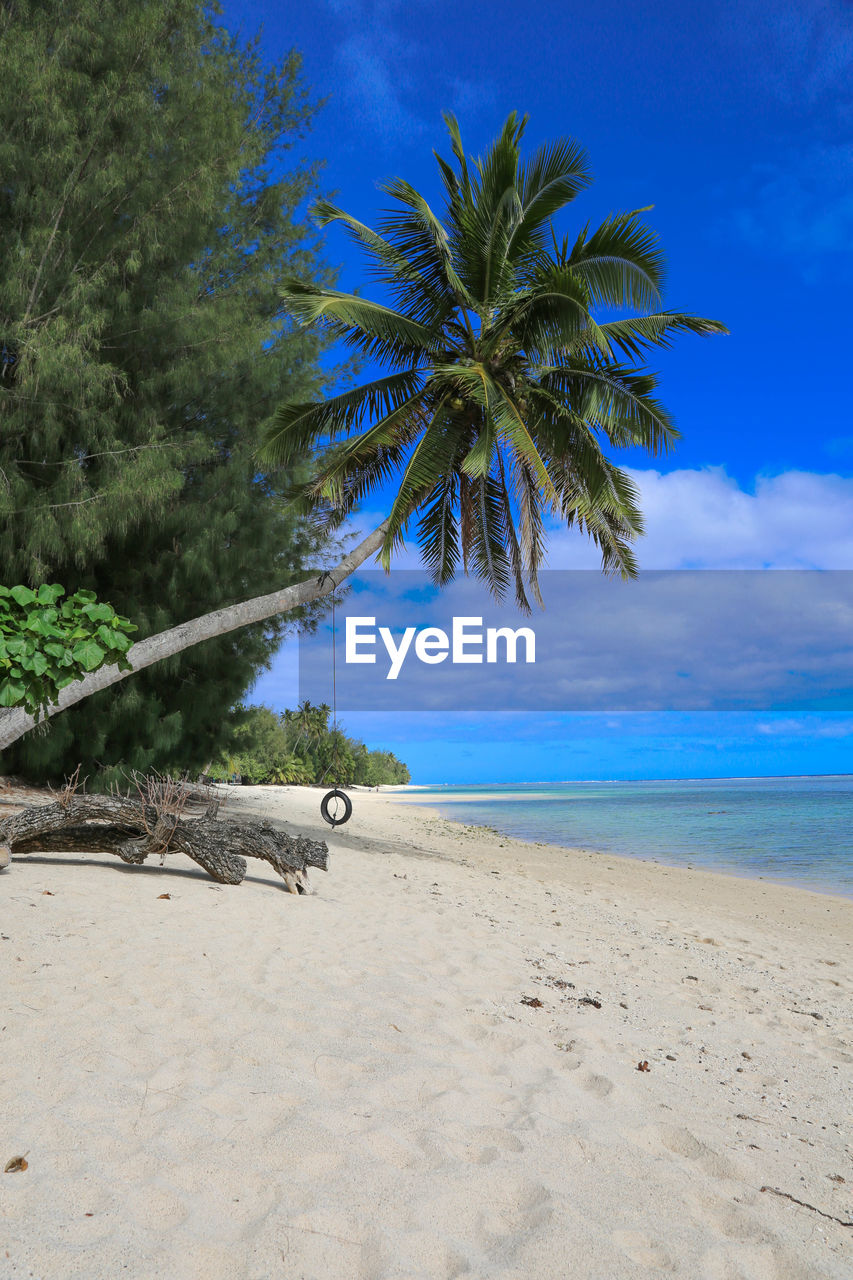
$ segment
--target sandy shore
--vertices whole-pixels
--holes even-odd
[[[396,796],[357,792],[351,824],[331,834],[318,818],[318,792],[285,788],[243,788],[230,793],[231,816],[259,811],[330,841],[330,873],[313,872],[314,897],[288,896],[277,878],[253,871],[240,887],[218,887],[181,856],[161,868],[66,856],[20,858],[0,878],[0,962],[2,966],[0,1164],[26,1153],[27,1171],[0,1175],[0,1274],[11,1277],[167,1280],[487,1280],[624,1280],[664,1273],[690,1280],[801,1280],[853,1275],[851,1128],[853,902],[759,882],[535,845],[451,823]]]

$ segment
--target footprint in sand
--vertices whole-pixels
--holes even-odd
[[[717,1180],[737,1178],[737,1172],[732,1162],[701,1141],[685,1127],[671,1126],[647,1126],[628,1135],[633,1142],[643,1149],[659,1154],[661,1148],[694,1163],[707,1175]]]
[[[640,1231],[616,1230],[612,1237],[614,1243],[631,1261],[641,1265],[663,1271],[674,1271],[674,1263],[662,1244],[649,1235]]]
[[[585,1076],[581,1082],[581,1087],[587,1092],[601,1099],[605,1099],[612,1093],[614,1086],[610,1079],[600,1074],[590,1073]]]
[[[506,1179],[491,1188],[489,1203],[481,1208],[478,1215],[480,1230],[491,1236],[498,1237],[533,1231],[537,1228],[542,1227],[552,1218],[554,1212],[550,1193],[544,1186]]]
[[[664,1146],[669,1150],[699,1164],[703,1171],[715,1178],[722,1179],[736,1177],[736,1172],[730,1160],[718,1153],[695,1137],[686,1127],[663,1126],[660,1131],[661,1140]]]
[[[751,1245],[740,1242],[732,1251],[727,1247],[714,1247],[703,1254],[701,1275],[709,1280],[752,1280],[759,1276],[764,1280],[818,1280],[818,1273],[807,1263],[803,1263],[792,1255],[791,1251],[777,1246]]]
[[[433,1159],[428,1159],[423,1151],[414,1146],[407,1138],[386,1128],[373,1130],[361,1135],[359,1140],[361,1148],[380,1161],[402,1171],[415,1167],[433,1167],[437,1162]]]
[[[470,1126],[452,1135],[427,1130],[418,1137],[419,1144],[428,1157],[436,1164],[444,1162],[462,1162],[475,1165],[490,1165],[506,1154],[517,1154],[524,1150],[524,1145],[515,1135],[504,1129],[487,1126]]]
[[[698,1218],[715,1226],[719,1232],[733,1241],[759,1243],[772,1240],[769,1235],[752,1214],[725,1201],[705,1197],[693,1200]]]
[[[847,1063],[853,1061],[853,1055],[850,1051],[853,1047],[849,1042],[838,1036],[831,1034],[826,1034],[818,1038],[816,1046],[819,1054],[829,1060]]]

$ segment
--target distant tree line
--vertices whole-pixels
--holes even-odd
[[[252,784],[333,785],[353,785],[370,786],[407,784],[410,780],[409,768],[390,751],[369,750],[365,743],[348,736],[330,722],[330,708],[327,704],[314,705],[305,701],[297,709],[278,714],[266,706],[237,707],[230,718],[231,748],[207,768],[207,775],[222,782],[236,778]]]

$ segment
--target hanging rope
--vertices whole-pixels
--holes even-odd
[[[333,700],[332,709],[333,735],[333,781],[336,789],[339,784],[339,772],[337,704],[336,681],[336,604],[337,586],[332,593],[332,696]]]
[[[349,797],[339,786],[340,763],[339,758],[339,736],[337,716],[336,643],[336,606],[337,584],[332,590],[332,679],[333,775],[334,788],[324,796],[320,806],[323,819],[332,827],[345,824],[350,818],[352,811],[352,803]]]

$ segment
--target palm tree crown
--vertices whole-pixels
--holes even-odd
[[[661,299],[664,265],[654,232],[641,222],[642,209],[609,217],[596,229],[558,242],[551,219],[591,182],[586,153],[571,139],[543,146],[524,163],[519,149],[527,119],[511,114],[485,158],[467,159],[456,120],[445,116],[455,164],[436,156],[447,198],[443,222],[409,184],[397,178],[382,188],[394,203],[374,231],[325,200],[314,207],[320,225],[339,220],[370,256],[372,273],[389,300],[384,303],[295,280],[284,291],[292,315],[306,323],[319,322],[382,369],[382,376],[319,403],[282,405],[265,433],[261,455],[272,465],[290,465],[311,456],[311,475],[301,495],[330,524],[340,523],[373,490],[397,478],[380,557],[385,567],[413,519],[424,558],[438,584],[450,582],[460,566],[485,580],[498,598],[512,587],[520,607],[528,608],[528,591],[540,600],[536,574],[543,561],[546,514],[585,531],[601,550],[603,569],[630,577],[637,571],[631,544],[643,530],[635,485],[605,454],[606,447],[640,446],[655,456],[669,449],[678,434],[667,412],[653,396],[657,380],[640,362],[651,347],[666,347],[681,330],[701,334],[727,332],[722,324],[688,314],[655,310]],[[596,311],[620,318],[596,321]]]

